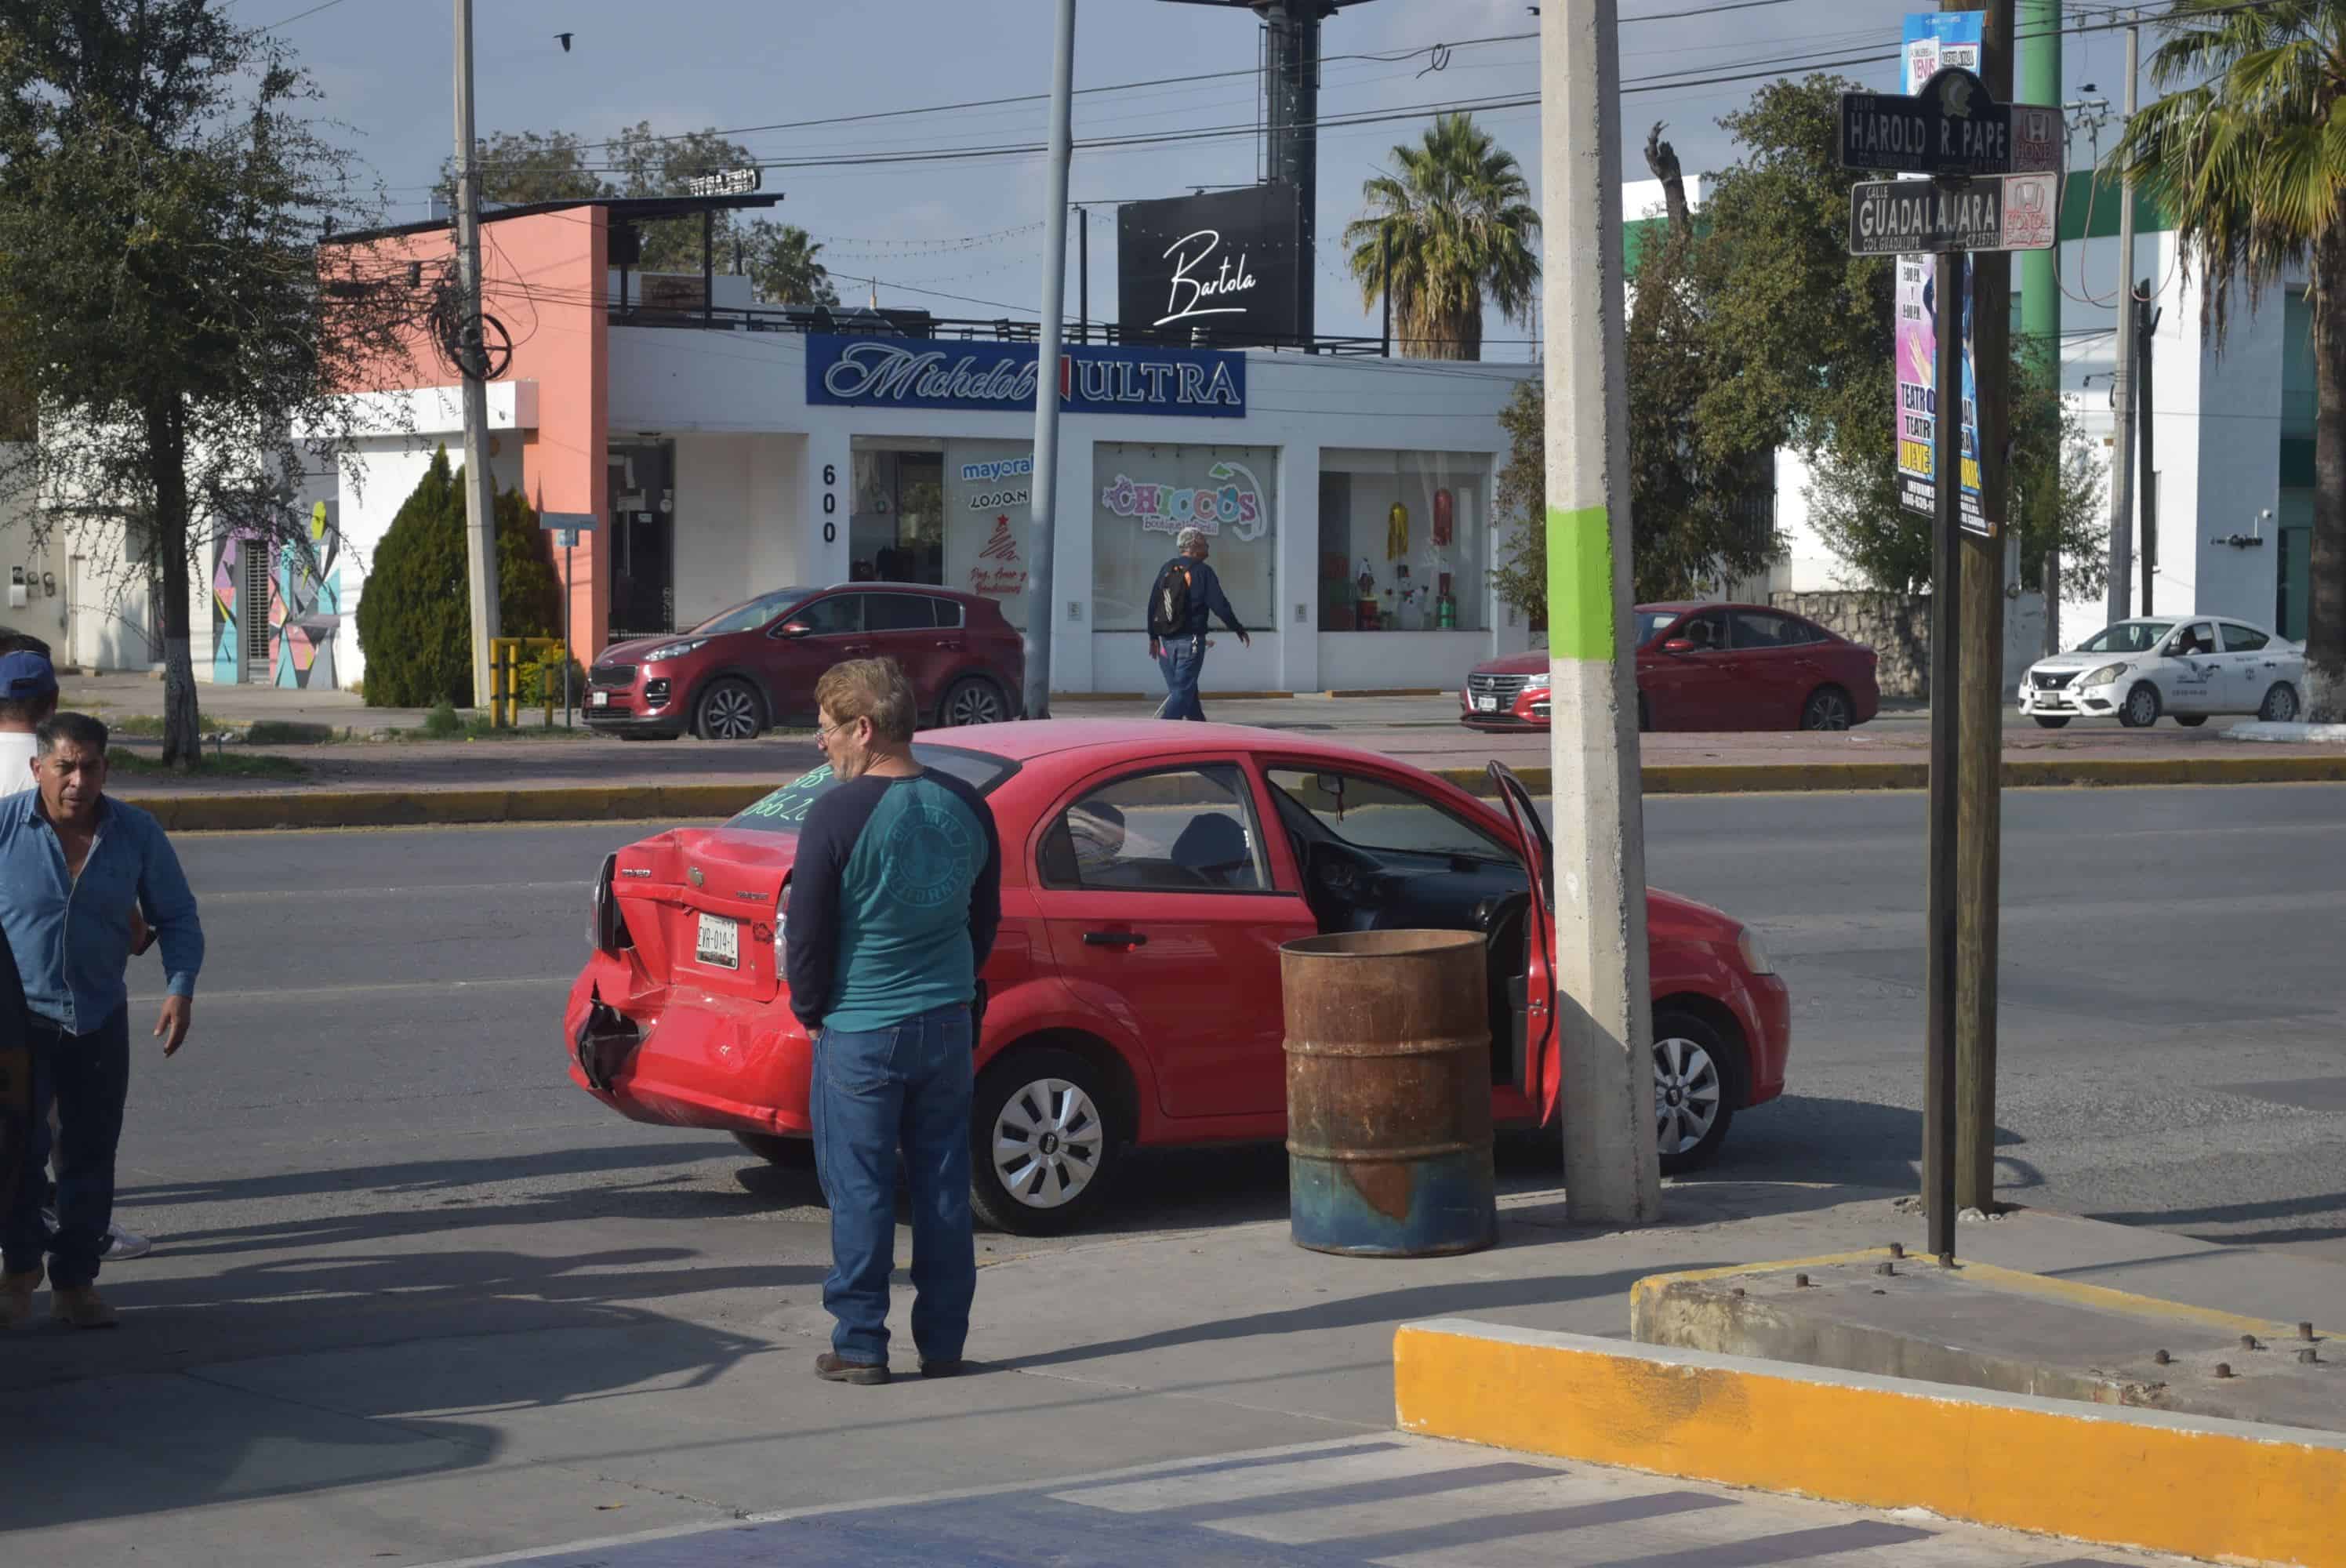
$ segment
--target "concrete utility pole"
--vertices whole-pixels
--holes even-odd
[[[2063,103],[2063,0],[2017,0],[2018,80],[2017,101],[2056,106]],[[2023,252],[2019,263],[2021,331],[2049,371],[2057,373],[2061,339],[2062,303],[2056,250]],[[2045,606],[2045,652],[2061,652],[2061,560],[2057,541],[2048,545],[2045,557],[2043,585]],[[2050,495],[2031,498],[2031,507],[2050,519],[2055,498]]]
[[[1960,683],[1956,874],[1955,1205],[1993,1211],[2000,929],[2001,781],[2007,532],[2013,525],[2009,466],[2011,255],[1982,252],[1971,260],[1982,515],[1996,524],[1994,538],[1963,533],[1959,545]],[[1975,2],[1947,9],[1984,9],[1981,76],[1993,100],[2010,104],[2014,76],[2014,0]]]
[[[2107,618],[2112,624],[2129,617],[2133,545],[2132,452],[2136,403],[2132,372],[2136,188],[2130,163],[2122,179],[2118,276],[2121,287],[2116,307],[2113,400],[2116,421],[2110,467],[2110,532],[2108,557]],[[2139,26],[2130,15],[2127,34],[2127,60],[2124,101],[2126,128],[2129,129],[2137,110],[2139,60]]]
[[[455,55],[456,259],[461,315],[459,360],[464,431],[474,704],[486,708],[492,693],[491,640],[498,635],[499,591],[487,447],[480,238],[479,233],[479,166],[475,148],[472,0],[454,0]]]
[[[2131,326],[2137,340],[2134,371],[2137,444],[2139,455],[2138,476],[2139,535],[2137,551],[2140,563],[2140,613],[2147,616],[2155,613],[2154,585],[2158,549],[2158,491],[2156,470],[2154,381],[2155,331],[2164,311],[2154,307],[2154,280],[2145,277],[2137,287]]]
[[[1630,533],[1617,5],[1613,0],[1544,7],[1541,18],[1541,123],[1545,225],[1546,549],[1552,688],[1551,733],[1557,1041],[1564,1084],[1562,1116],[1568,1217],[1582,1224],[1641,1225],[1659,1217],[1640,775],[1632,665],[1628,657]]]
[[[1045,262],[1035,398],[1036,427],[1030,489],[1032,525],[1025,651],[1024,717],[1048,718],[1055,612],[1056,495],[1060,406],[1059,366],[1063,352],[1069,173],[1072,143],[1071,115],[1075,0],[1058,0],[1046,178]]]

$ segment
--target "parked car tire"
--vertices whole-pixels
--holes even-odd
[[[2118,717],[2123,727],[2129,728],[2149,728],[2162,715],[2163,704],[2156,687],[2146,681],[2139,682],[2130,689],[2121,706]]]
[[[693,713],[695,733],[703,740],[752,740],[767,726],[763,704],[753,686],[739,678],[723,678],[709,684],[696,698]]]
[[[938,705],[940,727],[951,728],[1007,721],[1010,716],[1010,705],[999,687],[988,678],[974,676],[963,677],[949,687]]]
[[[1810,695],[1804,703],[1800,714],[1800,728],[1804,730],[1825,731],[1844,731],[1851,728],[1854,718],[1853,704],[1848,693],[1839,686],[1828,685],[1820,687]]]
[[[2071,720],[2070,716],[2053,715],[2035,715],[2035,721],[2038,726],[2049,729],[2058,729],[2066,726]]]
[[[812,1139],[736,1130],[733,1135],[744,1149],[780,1169],[812,1170],[815,1166],[814,1146]]]
[[[2208,715],[2175,715],[2175,721],[2180,728],[2198,728],[2206,724]]]
[[[1660,1170],[1667,1176],[1697,1170],[1708,1163],[1725,1139],[1742,1090],[1746,1068],[1739,1043],[1729,1041],[1709,1022],[1696,1013],[1666,1003],[1654,1009],[1653,1022],[1656,1110]]]
[[[1110,1110],[1114,1102],[1103,1074],[1085,1057],[1063,1049],[1031,1045],[1006,1053],[987,1068],[974,1089],[971,1132],[973,1207],[979,1220],[996,1230],[1032,1237],[1063,1234],[1080,1227],[1103,1200],[1122,1139]]]
[[[2288,682],[2278,682],[2268,691],[2258,713],[2259,718],[2266,722],[2290,723],[2298,719],[2300,710],[2298,694]]]

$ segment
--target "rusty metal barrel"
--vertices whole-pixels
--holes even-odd
[[[1341,933],[1290,942],[1281,950],[1292,1237],[1302,1247],[1343,1255],[1411,1257],[1468,1252],[1492,1245],[1496,1230],[1486,972],[1484,939],[1474,932],[1403,930]]]

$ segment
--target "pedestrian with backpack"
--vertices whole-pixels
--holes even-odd
[[[1151,653],[1165,676],[1168,695],[1157,716],[1168,720],[1205,720],[1198,692],[1209,615],[1219,616],[1243,645],[1250,647],[1250,637],[1231,608],[1213,569],[1207,564],[1210,549],[1205,533],[1193,527],[1182,530],[1177,537],[1177,555],[1160,570],[1150,594],[1148,622]]]

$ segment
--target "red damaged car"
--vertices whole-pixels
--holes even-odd
[[[1278,1139],[1286,1128],[1280,945],[1314,934],[1382,928],[1474,930],[1486,936],[1494,1118],[1504,1126],[1552,1123],[1559,1099],[1548,835],[1522,784],[1494,763],[1498,807],[1412,767],[1351,747],[1238,727],[1061,719],[923,733],[915,757],[978,788],[994,813],[1004,851],[1001,932],[980,980],[987,991],[971,1129],[976,1211],[994,1227],[1033,1235],[1074,1229],[1105,1197],[1120,1155],[1132,1146]],[[811,1041],[787,1006],[780,958],[798,823],[833,779],[824,766],[776,790],[722,826],[668,830],[608,856],[593,886],[593,951],[568,999],[564,1029],[574,1082],[636,1121],[723,1130],[776,1163],[808,1162]],[[1750,932],[1720,911],[1656,891],[1649,895],[1657,1131],[1665,1171],[1698,1166],[1717,1150],[1737,1112],[1781,1094],[1789,1040],[1789,993]]]
[[[1730,604],[1637,606],[1635,632],[1639,728],[1651,731],[1843,730],[1873,719],[1879,709],[1876,654],[1802,617],[1767,606]],[[1548,728],[1549,654],[1537,651],[1484,662],[1472,670],[1461,696],[1461,723],[1482,731]]]

